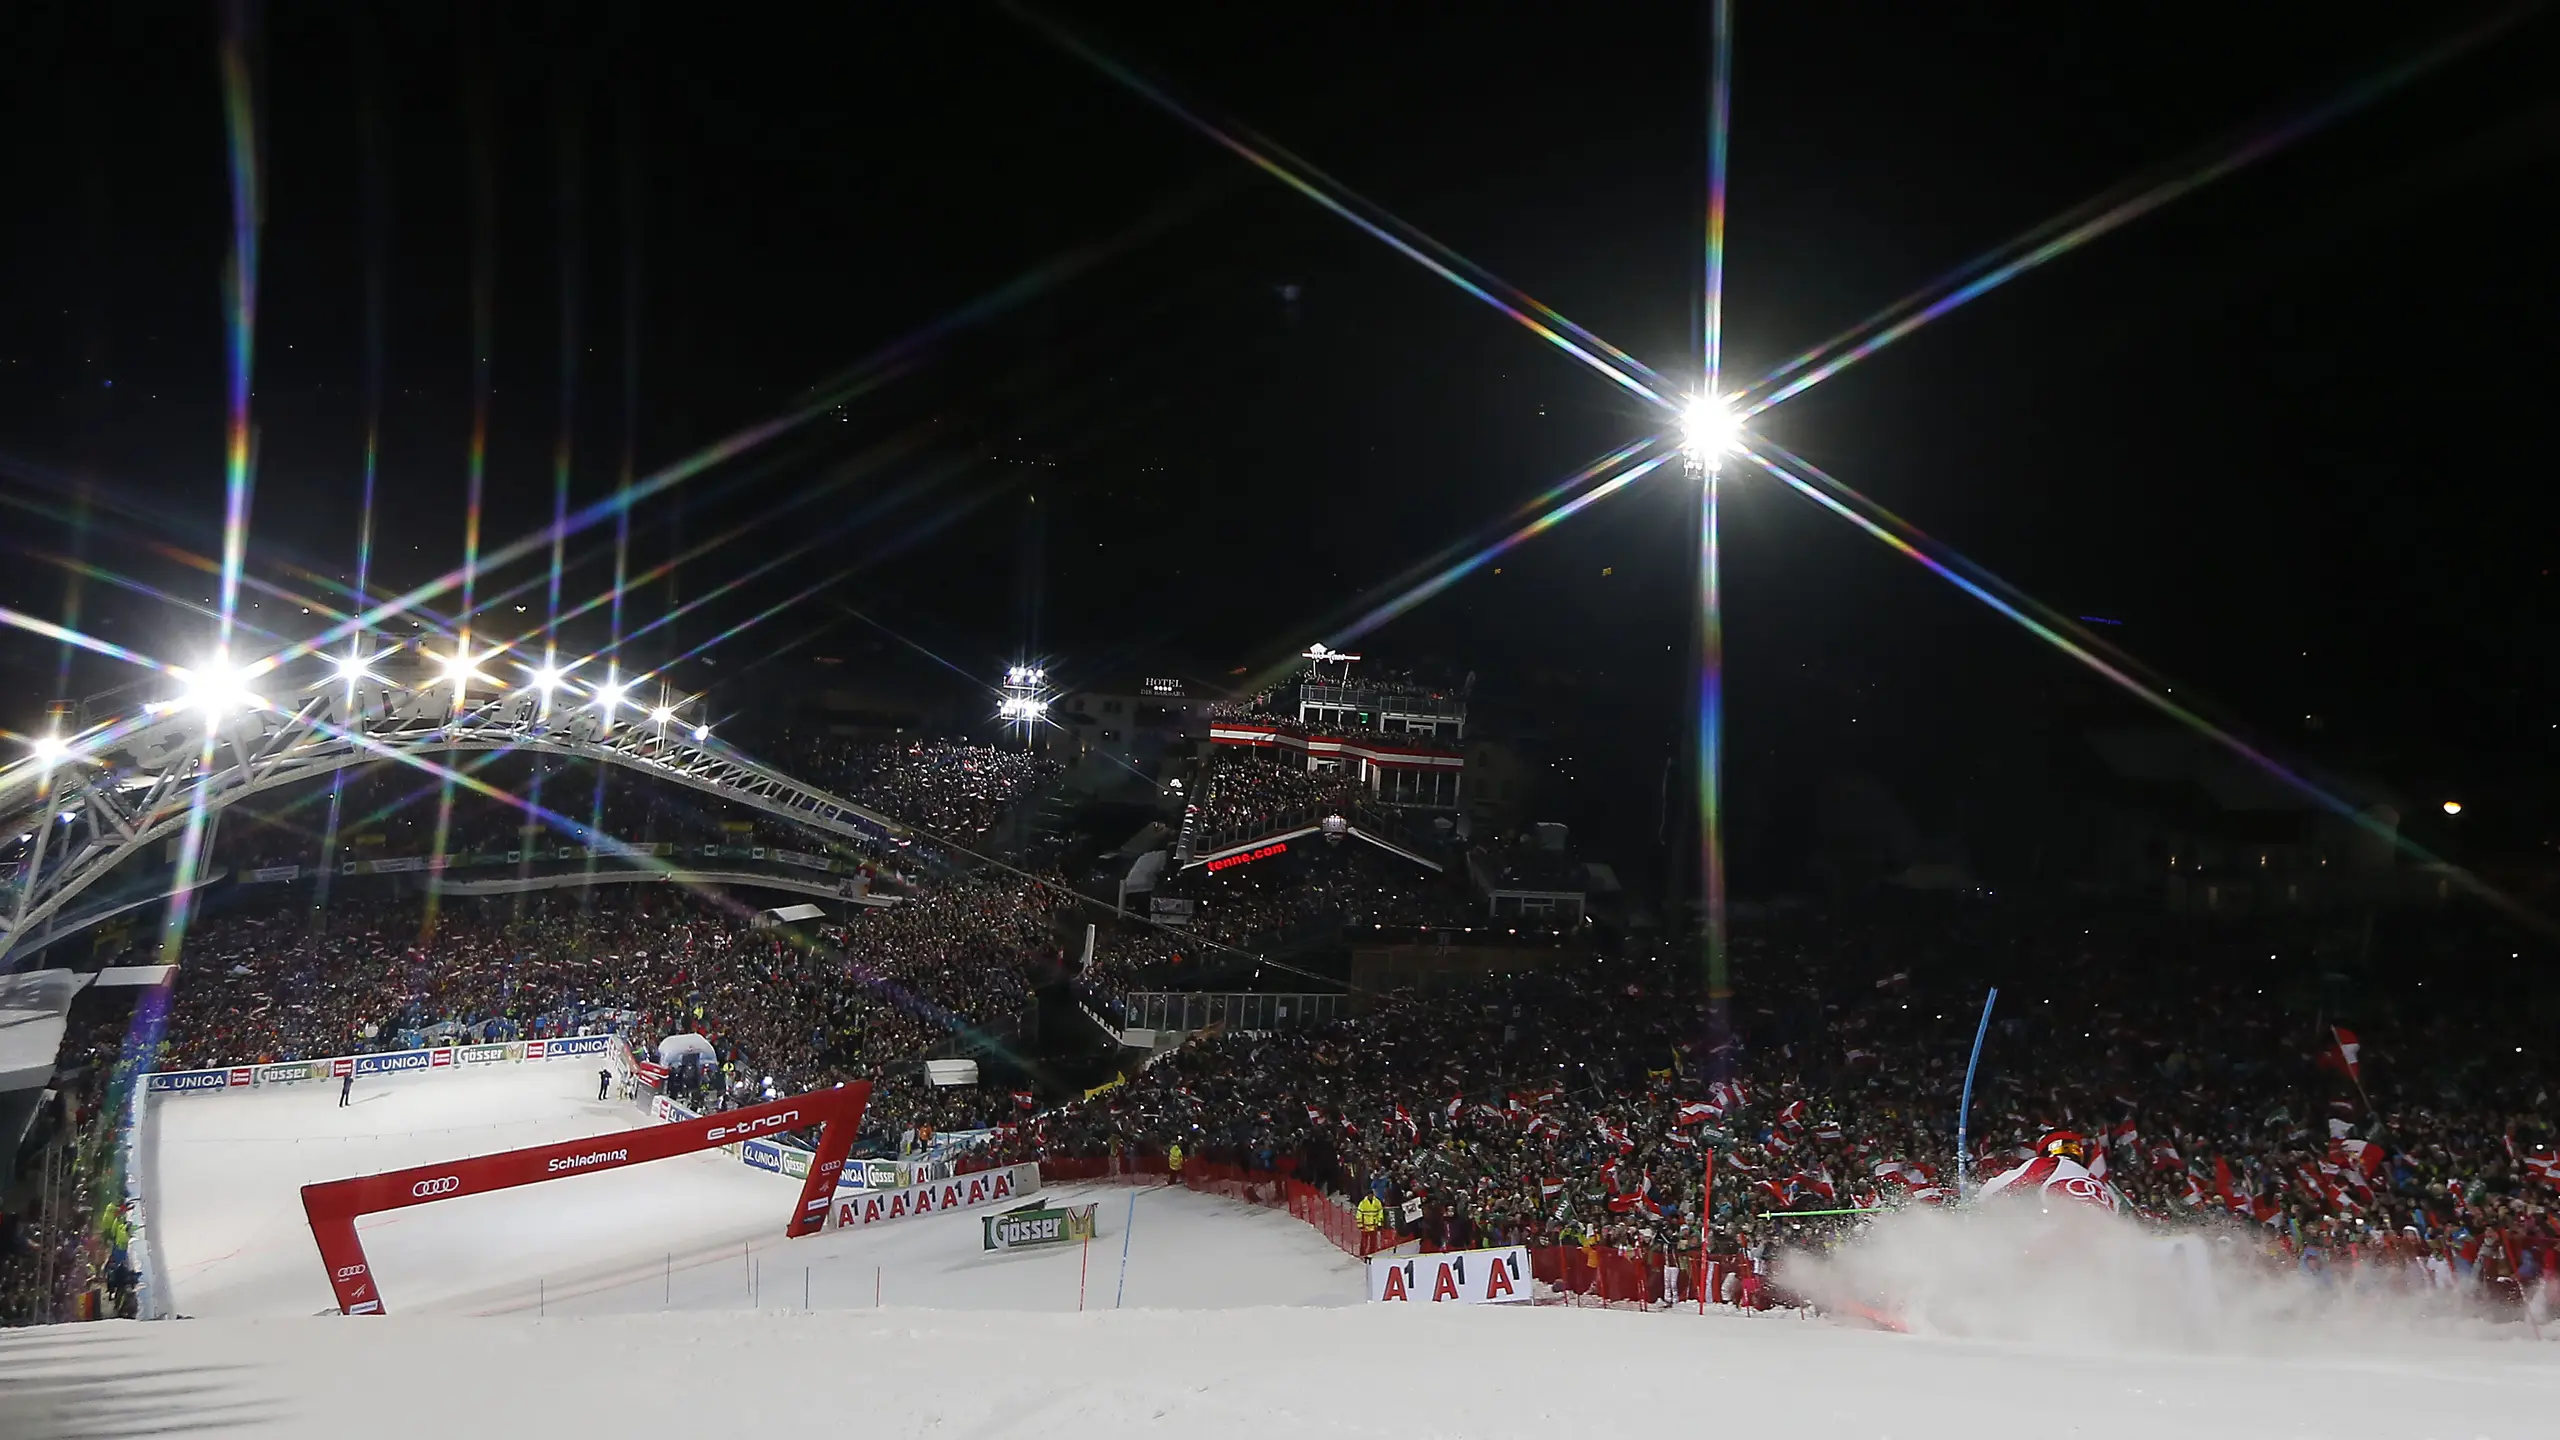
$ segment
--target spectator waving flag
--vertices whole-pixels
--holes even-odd
[[[1678,1102],[1676,1124],[1684,1127],[1704,1124],[1721,1117],[1722,1112],[1717,1106],[1709,1102],[1685,1100]]]
[[[2330,1026],[2331,1047],[2323,1054],[2321,1063],[2345,1074],[2361,1091],[2360,1060],[2360,1043],[2354,1032],[2335,1026]]]

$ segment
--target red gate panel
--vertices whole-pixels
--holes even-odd
[[[384,1306],[354,1225],[362,1215],[620,1168],[821,1125],[817,1152],[785,1234],[794,1238],[820,1230],[871,1089],[867,1081],[693,1119],[305,1186],[302,1200],[342,1314],[384,1313]]]

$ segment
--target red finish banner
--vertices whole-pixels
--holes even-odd
[[[300,1194],[342,1314],[379,1314],[385,1309],[354,1225],[358,1216],[635,1165],[815,1126],[822,1126],[816,1153],[785,1234],[791,1238],[818,1232],[824,1225],[837,1180],[870,1095],[867,1081],[693,1119],[305,1186]]]

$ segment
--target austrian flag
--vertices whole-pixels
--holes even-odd
[[[1722,1110],[1708,1101],[1679,1101],[1676,1123],[1684,1127],[1704,1124],[1721,1117]]]

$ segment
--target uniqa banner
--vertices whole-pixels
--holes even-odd
[[[1060,1209],[1037,1208],[982,1216],[983,1251],[999,1251],[1075,1243],[1095,1238],[1095,1203]]]
[[[1368,1297],[1371,1302],[1488,1304],[1527,1303],[1533,1298],[1527,1247],[1514,1246],[1408,1257],[1377,1256],[1369,1261]]]

